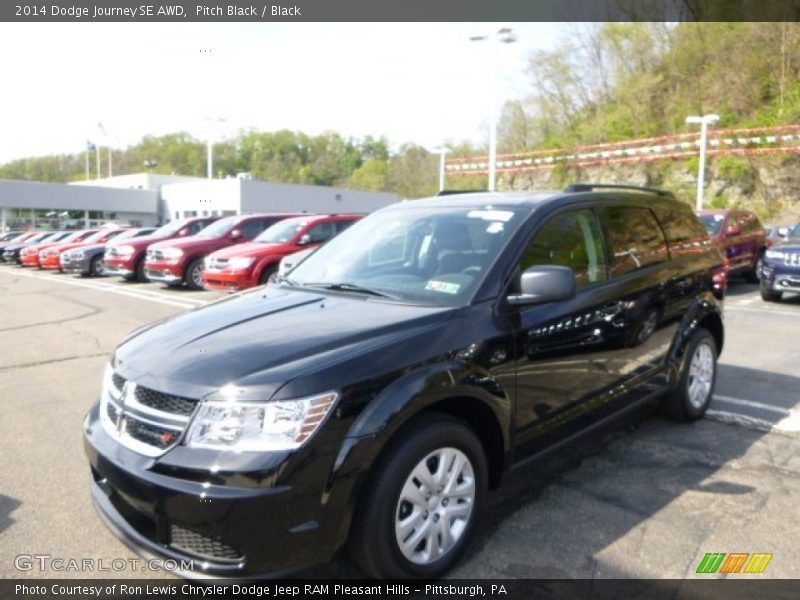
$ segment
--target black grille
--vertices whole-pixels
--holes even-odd
[[[136,400],[140,403],[151,408],[167,412],[184,416],[188,416],[192,414],[196,405],[196,401],[189,399],[163,393],[139,386],[137,386],[135,394]]]
[[[240,562],[244,557],[239,550],[217,538],[210,537],[171,523],[170,528],[171,547],[189,554],[218,561],[231,562]]]
[[[168,429],[155,426],[138,420],[125,417],[124,431],[132,438],[140,442],[163,450],[169,447],[175,442],[177,435],[175,431]]]
[[[126,381],[123,377],[116,373],[114,373],[112,377],[112,382],[115,388],[120,391],[122,390]]]

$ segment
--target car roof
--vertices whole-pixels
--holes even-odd
[[[652,190],[642,189],[638,191],[630,190],[604,189],[599,186],[597,190],[585,191],[530,191],[508,192],[481,192],[443,195],[398,203],[386,208],[408,206],[424,208],[431,207],[475,208],[512,209],[531,209],[553,204],[568,204],[584,202],[588,200],[599,202],[610,202],[622,200],[639,201],[655,204],[688,206],[669,195],[660,195]]]

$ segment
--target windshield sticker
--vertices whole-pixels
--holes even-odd
[[[513,211],[491,210],[472,210],[466,215],[470,218],[476,218],[491,221],[497,221],[508,222],[514,215]]]
[[[504,228],[504,224],[501,222],[493,222],[487,227],[486,232],[490,234],[494,234],[502,232]]]
[[[429,280],[426,285],[424,289],[448,294],[457,294],[461,286],[458,284],[453,283],[434,280]]]

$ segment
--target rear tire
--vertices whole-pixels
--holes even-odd
[[[481,442],[470,428],[455,418],[434,413],[422,413],[413,423],[406,427],[390,441],[384,453],[374,466],[355,515],[349,546],[351,557],[366,574],[375,578],[437,577],[453,566],[468,543],[486,493],[488,477],[487,462]]]
[[[193,260],[186,269],[185,282],[188,287],[193,290],[204,290],[203,269],[203,258],[201,257]]]
[[[680,373],[675,389],[662,399],[661,404],[663,413],[670,419],[686,422],[696,420],[703,417],[709,406],[713,396],[717,367],[718,352],[715,340],[709,331],[703,328],[698,328],[690,337],[685,350]]]

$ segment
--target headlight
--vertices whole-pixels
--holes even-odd
[[[767,250],[765,254],[766,258],[779,260],[784,259],[785,255],[784,251],[774,250]]]
[[[187,446],[236,451],[278,451],[298,448],[315,434],[336,402],[338,395],[335,391],[296,400],[257,403],[231,402],[203,402],[191,424],[186,440]]]
[[[173,247],[168,247],[163,250],[163,254],[166,258],[171,259],[177,259],[181,257],[184,253],[181,249]]]
[[[118,255],[122,256],[126,256],[134,254],[135,250],[134,246],[128,245],[123,245],[115,248]]]
[[[229,264],[230,269],[244,269],[248,267],[253,263],[254,259],[250,257],[234,257],[230,259]]]

